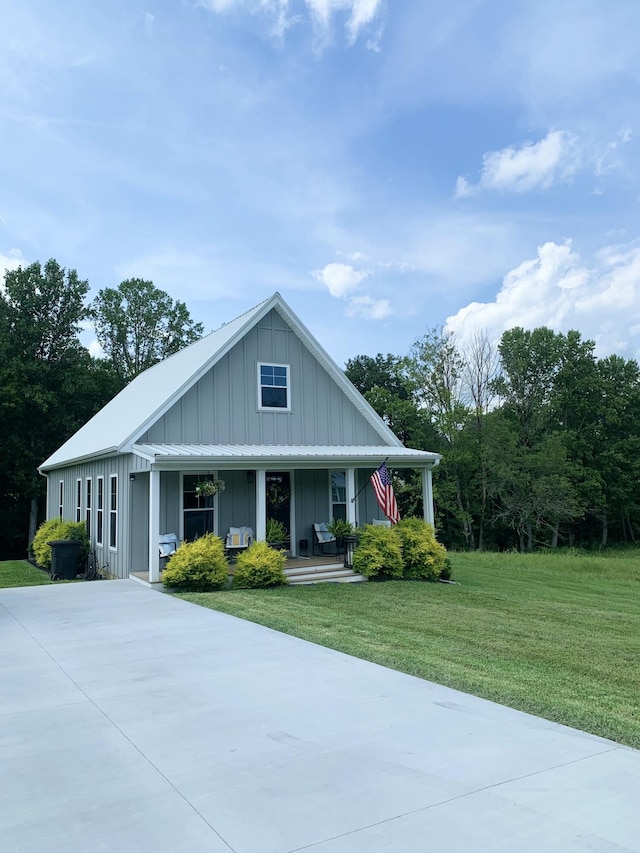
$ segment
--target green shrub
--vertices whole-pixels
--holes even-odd
[[[286,546],[289,541],[290,536],[284,523],[275,519],[268,519],[266,526],[266,541],[269,543]]]
[[[434,527],[418,517],[411,517],[402,520],[395,526],[394,531],[400,541],[404,564],[404,577],[410,579],[438,580],[445,568],[447,560],[447,553],[445,547],[436,541]]]
[[[170,557],[162,574],[163,585],[182,591],[209,591],[221,588],[228,583],[228,563],[224,553],[224,544],[221,538],[212,534],[207,534],[191,542],[183,543]]]
[[[254,541],[248,549],[237,556],[232,584],[234,588],[264,588],[278,586],[289,582],[283,570],[286,562],[285,552],[271,548],[266,541]]]
[[[84,563],[90,549],[90,544],[85,522],[75,522],[55,518],[44,522],[40,526],[34,537],[31,548],[36,564],[49,571],[51,567],[52,555],[49,542],[59,540],[77,540],[81,542],[80,562]]]
[[[393,528],[382,526],[366,525],[359,529],[359,541],[354,551],[353,562],[353,571],[369,578],[401,578],[403,574],[403,559],[400,541]]]
[[[349,521],[342,519],[334,519],[327,525],[327,529],[339,540],[343,540],[345,536],[353,535],[355,532],[355,528]]]

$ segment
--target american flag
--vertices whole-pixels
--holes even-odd
[[[377,501],[380,507],[392,524],[396,524],[400,519],[396,500],[388,470],[384,461],[371,477],[372,484]]]

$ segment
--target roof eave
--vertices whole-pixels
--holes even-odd
[[[52,462],[48,461],[54,457],[49,457],[43,464],[38,467],[38,473],[44,474],[52,470],[72,466],[78,464],[82,464],[100,458],[113,455],[121,451],[117,446],[112,446],[104,449],[79,456]]]

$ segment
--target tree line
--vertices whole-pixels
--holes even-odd
[[[408,355],[357,356],[347,363],[346,374],[407,446],[440,452],[443,457],[434,477],[436,522],[441,540],[450,547],[473,549],[531,549],[557,546],[596,547],[637,541],[640,500],[640,372],[637,362],[614,355],[597,359],[594,341],[582,339],[578,330],[562,334],[543,327],[530,331],[518,327],[505,332],[495,347],[486,333],[478,332],[464,346],[446,329],[432,329],[414,343]],[[412,472],[399,472],[396,482],[400,512],[411,513],[420,508],[420,487]]]
[[[463,345],[444,328],[431,329],[414,343],[407,355],[356,356],[347,362],[345,373],[406,446],[439,452],[443,458],[434,475],[436,523],[440,540],[449,547],[472,549],[521,549],[564,546],[594,547],[637,541],[640,500],[640,372],[637,362],[614,355],[597,359],[594,342],[573,331],[562,334],[543,327],[532,330],[510,329],[495,347],[482,331]],[[0,461],[0,559],[22,557],[42,515],[45,484],[36,467],[140,372],[202,336],[203,325],[192,320],[186,305],[143,279],[129,279],[89,300],[89,283],[53,260],[7,272],[0,293],[0,433],[3,451]],[[421,488],[416,472],[396,471],[396,494],[402,516],[421,513]],[[89,328],[102,348],[99,357],[91,355],[80,336]]]
[[[66,270],[53,259],[42,266],[39,262],[7,272],[0,290],[0,460],[0,559],[24,557],[44,509],[45,481],[36,470],[44,460],[141,371],[202,336],[203,324],[193,322],[184,303],[174,300],[147,280],[130,279],[113,288],[103,288],[93,300],[88,300],[89,284],[72,269]],[[93,357],[79,336],[86,329],[92,330],[102,350],[101,357]]]

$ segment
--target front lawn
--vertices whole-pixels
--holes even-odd
[[[0,588],[7,588],[49,584],[51,581],[47,573],[33,566],[28,562],[23,560],[0,562]]]
[[[452,554],[453,578],[459,585],[400,582],[356,584],[326,584],[265,590],[183,594],[179,597],[393,668],[640,748],[640,555],[636,551],[606,556],[487,554]]]

